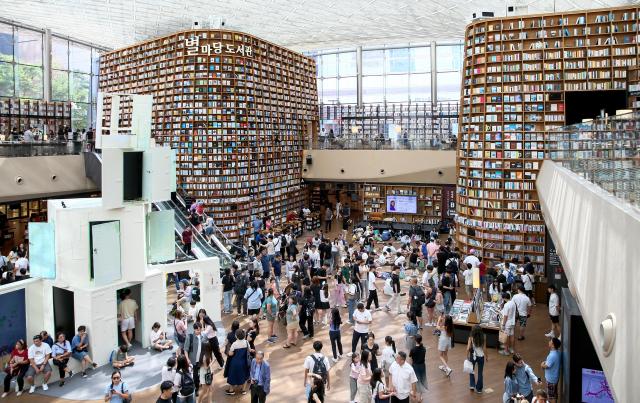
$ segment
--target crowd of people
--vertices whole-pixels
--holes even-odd
[[[0,255],[0,285],[3,285],[30,278],[28,254],[27,247],[26,249],[24,242],[13,248],[11,250],[6,256]]]

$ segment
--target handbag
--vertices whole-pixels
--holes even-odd
[[[208,368],[207,367],[207,372],[205,373],[204,378],[206,385],[212,385],[213,375],[210,369]]]
[[[473,364],[468,358],[464,360],[463,368],[463,372],[469,374],[475,373],[474,372]]]
[[[186,340],[186,335],[182,334],[181,334],[176,330],[176,320],[174,320],[174,328],[176,337],[179,343],[184,343]]]

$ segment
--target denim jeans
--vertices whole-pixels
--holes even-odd
[[[195,394],[192,394],[192,395],[184,397],[180,396],[177,397],[177,403],[194,403],[196,402],[195,398]]]
[[[232,310],[232,302],[231,304],[232,298],[233,290],[229,290],[231,291],[227,291],[223,292],[224,310],[226,312],[231,312]]]
[[[347,302],[348,309],[348,313],[349,321],[352,322],[353,322],[353,314],[355,310],[356,305],[358,301],[357,301],[354,299],[348,299]]]
[[[450,311],[451,307],[451,302],[452,304],[451,297],[451,292],[447,291],[445,291],[443,297],[444,297],[443,302],[446,316],[447,315],[448,315]]]
[[[343,354],[343,350],[341,340],[341,335],[340,330],[336,330],[334,331],[330,330],[329,332],[330,342],[331,340],[332,351],[334,359],[337,359],[338,354],[341,355]]]
[[[480,392],[483,388],[483,373],[484,361],[484,357],[477,357],[472,361],[475,369],[476,363],[478,367],[478,372],[477,383],[476,381],[474,373],[471,373],[469,376],[470,380],[469,387],[475,387],[476,390]]]

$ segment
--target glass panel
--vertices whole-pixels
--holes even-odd
[[[52,68],[62,70],[68,70],[69,66],[69,57],[68,42],[67,40],[55,37],[52,37],[51,50],[52,53],[51,58]]]
[[[338,54],[339,62],[339,74],[341,77],[352,76],[357,76],[357,71],[356,52],[349,52],[347,53],[342,53]]]
[[[315,56],[314,58],[316,62],[316,67],[317,77],[321,77],[322,70],[321,69],[321,56]]]
[[[362,63],[363,75],[379,75],[383,74],[384,54],[382,50],[376,50],[372,51],[362,51]]]
[[[70,72],[70,100],[77,102],[89,102],[90,92],[90,75],[78,73]]]
[[[52,79],[51,83],[52,91],[51,95],[53,100],[60,101],[65,101],[69,100],[69,73],[66,71],[52,70]]]
[[[72,131],[80,131],[89,127],[90,109],[90,104],[82,103],[72,103]]]
[[[336,103],[338,99],[337,86],[337,79],[332,78],[330,79],[324,79],[322,85],[322,94],[323,103],[327,104],[328,103]]]
[[[337,54],[331,54],[329,55],[325,55],[321,56],[322,60],[321,62],[322,70],[322,77],[335,77],[337,74]]]
[[[91,77],[91,98],[92,102],[96,102],[97,98],[98,91],[99,85],[99,76],[93,75]]]
[[[323,98],[322,87],[323,89],[322,82],[323,80],[319,78],[315,81],[317,81],[317,91],[319,104],[323,102]]]
[[[438,73],[437,78],[437,97],[438,101],[460,101],[460,96],[461,72],[448,72],[446,73]]]
[[[340,103],[357,103],[357,77],[339,78],[339,99]]]
[[[39,99],[43,98],[43,71],[42,67],[17,65],[16,75],[18,96],[22,98],[30,98]]]
[[[13,39],[13,27],[10,25],[0,23],[0,61],[13,61],[14,44]]]
[[[69,66],[70,70],[75,71],[86,73],[91,73],[91,48],[89,47],[70,42],[70,49]]]
[[[462,67],[462,45],[442,45],[437,47],[437,71],[460,71]]]
[[[384,101],[384,76],[368,76],[362,78],[363,92],[363,103],[375,103]]]
[[[393,73],[407,73],[409,70],[409,48],[402,48],[400,49],[389,49],[385,50],[386,70],[386,74]]]
[[[410,97],[412,102],[431,101],[431,75],[427,73],[428,74],[412,74],[410,77]]]
[[[408,93],[409,75],[387,75],[386,78],[386,98],[385,96],[387,102],[408,102],[409,97]]]
[[[92,49],[92,74],[97,75],[99,74],[99,61],[101,52],[96,49]]]
[[[14,97],[14,71],[13,64],[9,63],[0,63],[0,96]]]
[[[56,276],[56,254],[54,245],[54,226],[52,223],[28,222],[29,244],[29,267],[31,276],[37,278],[43,278],[54,279]]]
[[[175,259],[175,241],[173,227],[174,229],[174,212],[170,210],[154,211],[147,214],[147,240],[148,248],[147,253],[149,263],[155,263],[164,262]]]
[[[417,48],[410,48],[410,71],[413,73],[419,73],[428,72],[430,68],[430,47],[419,47]]]
[[[38,32],[24,29],[19,27],[17,30],[17,63],[42,66],[42,44],[43,46],[42,38],[42,34]]]

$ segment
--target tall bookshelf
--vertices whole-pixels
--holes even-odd
[[[454,210],[450,208],[449,201],[451,199],[445,196],[447,192],[452,192],[453,186],[435,185],[410,185],[388,184],[370,184],[364,183],[362,187],[363,212],[365,220],[369,218],[373,214],[388,219],[390,218],[398,222],[431,224],[435,225],[444,220],[451,220]],[[417,214],[404,214],[390,212],[386,211],[386,197],[391,195],[406,196],[415,196],[417,199]]]
[[[239,240],[248,234],[252,216],[270,216],[276,225],[284,221],[287,211],[300,209],[306,197],[302,187],[301,168],[304,141],[318,131],[316,75],[315,62],[311,59],[274,44],[244,33],[225,30],[188,30],[143,42],[101,55],[100,90],[106,92],[153,94],[153,135],[156,141],[177,150],[177,184],[194,197],[205,201],[207,211],[230,239]],[[123,124],[127,124],[131,116],[124,104]],[[105,108],[105,119],[109,119],[109,104]]]
[[[627,7],[576,12],[478,20],[467,26],[465,33],[465,56],[461,95],[460,128],[457,161],[457,240],[464,250],[476,249],[492,264],[504,259],[530,257],[540,271],[544,262],[544,242],[545,228],[535,184],[538,172],[543,162],[547,131],[565,124],[565,93],[569,91],[593,91],[626,90],[632,82],[631,73],[638,84],[638,7]]]
[[[71,102],[54,102],[38,100],[4,97],[0,97],[0,138],[6,140],[10,140],[10,133],[14,129],[20,133],[29,128],[35,127],[41,129],[47,128],[47,136],[51,132],[57,134],[59,128],[71,129]]]

